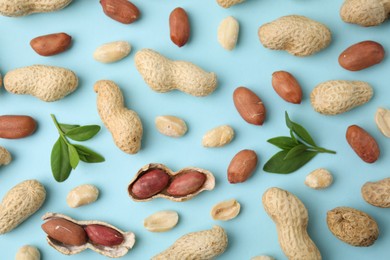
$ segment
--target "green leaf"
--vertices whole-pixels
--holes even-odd
[[[285,160],[292,159],[298,156],[307,150],[308,148],[307,146],[303,144],[298,144],[300,145],[297,145],[291,149],[289,150],[284,159]]]
[[[59,124],[60,129],[65,133],[69,132],[68,131],[78,127],[80,126],[78,125],[63,124]]]
[[[305,142],[313,146],[316,146],[316,144],[309,133],[308,132],[304,127],[294,122],[292,122],[292,129],[296,135],[300,138]]]
[[[294,134],[293,130],[290,130],[290,135],[292,139],[293,141],[294,139],[295,144],[298,144],[299,142],[296,138]]]
[[[97,125],[85,125],[87,126],[83,126],[75,128],[74,128],[65,133],[67,137],[68,137],[73,140],[78,141],[85,141],[90,139],[94,136],[100,131],[101,127]]]
[[[288,152],[289,151],[281,151],[277,153],[267,161],[263,168],[264,171],[274,173],[286,174],[291,173],[297,170],[307,163],[316,155],[317,155],[317,152],[310,151],[306,151],[303,153],[292,159],[290,159],[284,160]]]
[[[51,157],[51,167],[53,176],[57,182],[62,182],[66,180],[69,176],[72,169],[69,161],[69,157],[67,145],[64,140],[63,140],[60,136],[52,148]]]
[[[293,123],[290,119],[288,115],[287,111],[285,111],[285,117],[286,125],[288,128],[292,130],[292,123]]]
[[[78,153],[80,160],[87,163],[96,163],[103,162],[105,161],[104,157],[90,149],[84,146],[75,144],[74,145]]]
[[[297,145],[296,140],[293,139],[293,138],[285,136],[280,136],[282,137],[278,137],[272,138],[266,141],[284,150],[289,150],[291,149]]]
[[[73,169],[77,169],[76,168],[80,160],[77,150],[73,145],[68,145],[68,150],[69,154],[70,164]]]

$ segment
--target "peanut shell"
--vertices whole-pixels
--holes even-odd
[[[35,13],[41,13],[52,12],[57,11],[64,8],[70,4],[73,0],[54,0],[56,1],[48,0],[36,0],[32,1],[20,0],[0,0],[0,14],[11,17],[17,17],[24,16]]]
[[[213,259],[224,252],[228,245],[228,239],[227,235],[225,231],[222,227],[218,226],[214,226],[212,229],[203,231],[189,233],[181,237],[174,242],[174,244],[164,251],[157,255],[151,258],[153,260],[183,259]]]
[[[12,156],[11,155],[7,149],[1,146],[0,147],[0,166],[4,165],[8,165],[12,160]]]
[[[361,193],[364,200],[370,204],[377,207],[386,208],[390,208],[390,178],[386,178],[375,182],[368,182],[363,185],[361,189]]]
[[[216,0],[217,4],[224,8],[229,8],[234,5],[244,2],[246,0]]]
[[[206,170],[200,168],[192,167],[183,168],[176,172],[174,172],[166,166],[162,164],[151,163],[142,167],[136,174],[130,182],[128,186],[128,193],[131,199],[137,202],[142,202],[149,201],[156,198],[162,198],[177,202],[181,202],[184,201],[189,200],[196,196],[200,193],[205,190],[210,190],[214,189],[215,185],[215,179],[212,173]],[[188,172],[196,171],[205,175],[206,179],[203,184],[198,190],[193,193],[188,194],[184,196],[178,196],[180,197],[170,195],[167,191],[168,186],[160,192],[147,198],[142,199],[137,197],[132,191],[134,185],[140,177],[141,177],[146,173],[153,169],[157,169],[161,170],[165,172],[170,176],[171,180],[176,178],[176,176],[179,176]]]
[[[40,252],[36,247],[28,245],[24,245],[18,250],[15,256],[15,260],[40,260],[41,258]]]
[[[73,246],[65,245],[47,236],[47,241],[49,244],[51,246],[62,254],[69,255],[77,254],[83,251],[88,248],[98,253],[108,257],[114,258],[118,258],[124,256],[134,245],[135,241],[135,237],[134,233],[130,232],[125,232],[107,223],[99,221],[78,221],[65,215],[57,213],[47,213],[41,217],[45,221],[58,218],[67,220],[81,226],[85,226],[94,224],[97,225],[102,225],[117,231],[122,235],[124,239],[122,243],[113,247],[101,245],[97,246],[89,242],[83,245],[79,246]]]
[[[390,17],[390,0],[345,0],[340,10],[340,16],[344,22],[356,24],[367,27],[380,25],[382,23]]]
[[[41,207],[44,202],[46,198],[46,191],[43,185],[39,181],[35,180],[27,180],[18,184],[8,191],[5,195],[0,205],[0,235],[9,232],[15,228],[33,214]]]

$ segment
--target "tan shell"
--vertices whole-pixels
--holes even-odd
[[[357,24],[366,27],[379,25],[383,22],[390,17],[390,0],[346,0],[343,4],[340,10],[340,15],[343,21],[349,23]]]
[[[0,235],[9,232],[15,228],[33,214],[41,207],[45,200],[46,196],[46,191],[44,187],[41,183],[36,180],[27,180],[18,184],[8,191],[4,197],[0,205]]]
[[[113,81],[105,80],[100,80],[95,83],[94,90],[97,94],[97,107],[100,117],[104,124],[111,133],[117,147],[126,153],[133,154],[137,153],[140,149],[143,132],[142,122],[136,112],[126,108],[124,105],[124,101],[122,93],[118,86]]]
[[[390,208],[390,178],[386,178],[375,182],[368,182],[363,185],[361,189],[362,196],[365,201],[374,206],[384,208]]]
[[[0,166],[4,165],[8,165],[12,160],[12,156],[11,155],[7,149],[1,146],[0,147]]]
[[[246,0],[216,0],[216,1],[221,7],[225,8],[229,8],[234,5],[244,2]]]
[[[69,255],[77,254],[83,251],[88,248],[98,253],[108,257],[114,258],[118,258],[124,256],[134,245],[135,241],[135,237],[134,233],[130,232],[125,232],[107,223],[99,221],[78,221],[65,215],[57,213],[51,213],[49,212],[42,216],[42,219],[45,221],[51,219],[58,218],[62,218],[82,226],[84,225],[97,224],[105,226],[113,229],[117,231],[123,235],[124,241],[119,245],[114,248],[105,246],[96,246],[88,242],[84,245],[80,246],[73,246],[65,245],[54,240],[47,236],[47,241],[49,244],[51,246],[62,254]]]
[[[330,30],[324,25],[320,23],[303,16],[295,15],[291,15],[287,16],[284,16],[261,26],[258,31],[259,38],[264,47],[274,50],[284,50],[293,55],[298,56],[308,56],[314,54],[327,47],[330,43],[332,39]]]
[[[322,83],[316,86],[311,93],[310,97],[312,106],[314,110],[322,114],[329,115],[334,115],[346,112],[358,106],[362,105],[366,103],[372,98],[373,94],[373,89],[368,83],[360,81],[333,80]]]
[[[375,220],[370,216],[364,212],[348,207],[338,207],[334,209],[327,212],[327,217],[326,221],[329,229],[336,237],[344,242],[354,246],[364,247],[371,246],[375,242],[379,235],[379,229],[377,224]]]
[[[215,186],[215,180],[214,175],[210,172],[204,169],[193,167],[187,167],[180,170],[176,172],[174,172],[166,166],[162,164],[151,163],[144,166],[137,172],[135,176],[130,182],[128,186],[128,193],[132,200],[138,202],[142,202],[149,201],[156,198],[162,198],[177,202],[187,201],[191,199],[200,193],[205,190],[213,190]],[[197,171],[206,175],[206,180],[200,189],[194,193],[181,197],[177,197],[171,196],[166,192],[166,188],[161,192],[149,198],[145,199],[138,199],[132,194],[131,190],[133,185],[137,179],[150,169],[160,169],[166,172],[171,178],[177,176],[186,171],[191,170]]]
[[[193,232],[185,235],[176,240],[173,245],[166,250],[157,255],[151,258],[153,260],[161,260],[184,259],[213,259],[224,252],[228,245],[228,239],[227,235],[225,231],[221,226],[215,226],[210,230],[201,231],[197,232]]]
[[[217,88],[217,77],[215,73],[210,73],[205,71],[199,67],[189,62],[183,61],[173,61],[150,49],[142,49],[135,54],[135,65],[138,71],[141,75],[146,83],[156,92],[164,93],[176,89],[194,96],[206,96],[212,93]]]
[[[264,208],[267,213],[272,219],[275,222],[278,234],[279,243],[285,255],[290,259],[299,259],[322,260],[321,255],[318,249],[307,233],[308,217],[308,213],[306,208],[302,202],[293,194],[285,190],[274,187],[268,189],[263,195],[262,200]]]
[[[7,91],[16,94],[28,94],[37,97],[43,101],[50,102],[56,101],[63,98],[74,91],[75,91],[78,86],[78,79],[76,75],[73,71],[64,68],[44,65],[34,65],[20,68],[8,72],[4,77],[4,86]]]
[[[71,0],[17,0],[0,0],[0,14],[7,16],[14,17],[25,16],[34,13],[39,13],[52,12],[57,11],[65,7],[73,1]]]

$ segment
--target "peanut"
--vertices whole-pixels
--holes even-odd
[[[179,216],[177,212],[173,211],[160,211],[151,215],[144,219],[144,227],[148,230],[152,232],[164,232],[170,230],[177,225],[179,218]]]
[[[149,198],[156,194],[160,192],[168,185],[169,181],[169,176],[165,171],[158,169],[151,169],[151,170],[142,175],[133,185],[131,189],[131,191],[136,197],[140,199],[144,199]]]
[[[72,0],[55,0],[51,1],[45,0],[0,0],[0,14],[7,16],[14,17],[25,16],[34,13],[39,13],[52,12],[57,11],[64,8],[72,2]]]
[[[220,147],[230,143],[233,140],[234,136],[234,129],[227,125],[223,125],[212,129],[205,133],[202,139],[202,145],[205,147]]]
[[[272,219],[275,222],[278,234],[279,243],[284,253],[289,259],[312,260],[322,260],[321,255],[318,249],[307,233],[308,217],[308,212],[304,205],[296,196],[289,192],[282,189],[273,187],[268,189],[263,195],[262,200],[264,208],[267,213]]]
[[[58,213],[47,213],[41,218],[47,222],[43,224],[49,232],[47,238],[47,243],[62,254],[69,255],[77,254],[88,248],[107,257],[116,258],[124,256],[134,245],[135,241],[135,235],[131,232],[125,232],[107,223],[95,220],[79,221]],[[66,243],[79,244],[81,245],[76,245],[66,244],[63,240],[70,240]],[[54,236],[59,236],[58,241]]]
[[[78,85],[78,79],[74,72],[65,68],[43,65],[35,65],[24,67],[10,71],[4,76],[4,86],[7,91],[16,94],[27,94],[32,95],[44,101],[49,102],[55,101],[63,98],[74,91],[75,91]]]
[[[35,247],[29,245],[25,245],[20,248],[16,254],[15,259],[16,260],[39,260],[41,259],[39,250]]]
[[[322,114],[329,115],[334,115],[343,113],[348,111],[358,106],[362,105],[366,103],[372,98],[373,94],[373,89],[368,83],[360,81],[330,80],[322,83],[316,86],[311,93],[310,97],[312,106],[314,110]]]
[[[356,24],[367,27],[370,26],[376,26],[382,23],[390,17],[390,0],[345,0],[340,10],[340,16],[344,22]]]
[[[379,63],[384,59],[385,51],[382,45],[376,42],[372,41],[364,41],[355,44],[349,47],[340,54],[338,60],[339,64],[345,69],[352,71],[358,71],[372,66]]]
[[[227,235],[225,231],[222,227],[218,226],[214,226],[211,230],[200,231],[198,232],[194,232],[184,235],[174,242],[174,244],[164,251],[157,255],[151,258],[153,260],[181,259],[212,259],[223,253],[226,249],[228,245],[228,239]]]
[[[40,36],[35,38],[30,41],[30,45],[35,52],[42,56],[50,56],[58,54],[65,51],[66,50],[70,47],[71,43],[72,37],[65,33],[53,33],[55,34],[51,34]]]
[[[180,47],[184,46],[188,41],[190,36],[190,25],[187,13],[186,12],[183,8],[178,7],[174,9],[171,13],[169,17],[170,37],[173,43]]]
[[[210,214],[214,220],[220,220],[225,221],[230,220],[236,217],[240,212],[240,204],[234,199],[230,199],[232,200],[223,201],[219,203],[214,206],[213,207]]]
[[[386,178],[375,182],[368,182],[363,185],[361,189],[361,193],[364,200],[370,204],[377,207],[386,208],[390,208],[390,178]]]
[[[272,257],[263,255],[264,256],[256,256],[251,258],[250,260],[276,260]]]
[[[309,174],[306,177],[304,184],[309,187],[315,189],[323,189],[328,187],[332,184],[333,180],[333,176],[332,175],[328,170],[321,168],[320,168],[313,171]]]
[[[234,17],[230,16],[221,21],[221,22],[218,28],[218,32],[217,35],[218,41],[223,48],[230,51],[234,49],[237,43],[239,32],[239,23]]]
[[[326,221],[329,229],[332,233],[336,237],[344,242],[349,244],[353,246],[364,247],[370,246],[375,242],[379,235],[379,229],[377,224],[375,220],[369,215],[364,212],[357,210],[353,208],[345,207],[338,207],[334,209],[327,212],[327,216]]]
[[[122,234],[116,230],[106,226],[98,224],[89,224],[91,225],[87,225],[84,229],[91,243],[100,246],[104,246],[113,247],[122,244],[124,240],[124,238]]]
[[[96,49],[93,55],[93,58],[97,61],[104,63],[112,63],[120,60],[128,56],[131,51],[131,46],[128,42],[124,41],[117,41],[108,43],[102,45]]]
[[[167,189],[167,193],[173,196],[186,196],[193,193],[197,191],[202,187],[206,180],[206,176],[202,173],[195,171],[187,171],[176,177],[173,180]]]
[[[88,184],[84,184],[76,187],[69,192],[67,196],[66,201],[69,207],[74,208],[75,208],[92,203],[92,202],[96,201],[99,195],[99,190],[93,185]]]
[[[157,116],[155,120],[155,125],[158,131],[162,134],[172,137],[180,137],[184,135],[187,131],[187,126],[184,120],[174,116]]]
[[[143,131],[142,123],[137,113],[124,107],[124,103],[123,96],[118,86],[113,81],[105,80],[100,80],[95,83],[94,90],[97,94],[97,108],[101,119],[106,127],[111,133],[117,147],[126,153],[133,154],[137,153],[141,147],[141,142]]]
[[[266,116],[266,109],[262,101],[254,92],[249,89],[245,87],[239,87],[234,90],[233,97],[234,104],[241,117],[247,122],[251,124],[257,125],[261,125],[264,123]]]
[[[137,20],[140,16],[140,12],[138,8],[132,3],[126,0],[100,0],[100,4],[101,4],[104,12],[108,17],[112,18],[112,19],[124,24],[128,24],[132,23]]]
[[[44,187],[41,183],[36,180],[27,180],[18,184],[8,191],[4,197],[0,205],[0,235],[9,232],[15,228],[33,214],[41,207],[45,200],[46,196],[46,191]]]
[[[246,0],[216,0],[219,5],[224,8],[229,8],[234,5],[244,2]]]
[[[0,147],[0,166],[4,165],[8,165],[12,160],[12,156],[11,155],[7,149],[1,146]]]
[[[229,183],[235,184],[236,183],[240,183],[244,182],[252,175],[256,168],[258,162],[258,158],[256,153],[252,150],[249,150],[245,149],[246,150],[242,150],[235,155],[231,161],[228,167],[227,171],[227,175]]]
[[[29,116],[15,115],[2,115],[4,116],[0,116],[0,138],[15,139],[23,138],[29,136],[33,134],[36,128],[36,123],[34,119],[33,118]]]
[[[259,28],[258,33],[259,38],[264,47],[274,50],[284,50],[293,55],[298,56],[308,56],[314,54],[327,47],[330,43],[332,39],[330,30],[324,25],[320,23],[303,16],[293,15],[284,16],[272,22],[263,25]]]
[[[380,150],[378,145],[375,139],[367,132],[362,128],[356,125],[352,125],[347,128],[346,137],[347,141],[351,147],[360,158],[364,161],[368,163],[373,163],[379,158],[380,154]]]
[[[378,108],[375,115],[375,121],[377,126],[383,135],[390,138],[390,109]]]
[[[80,246],[86,244],[88,240],[87,234],[84,230],[82,226],[62,218],[56,218],[47,221],[41,226],[44,232],[50,237],[66,245],[76,246]]]
[[[173,61],[150,49],[142,49],[135,54],[135,64],[138,71],[141,75],[146,83],[156,92],[164,93],[172,90],[177,89],[193,96],[206,96],[212,93],[217,88],[217,78],[215,74],[206,72],[197,66],[189,62],[183,61]]]
[[[288,72],[284,71],[277,71],[272,74],[272,85],[276,93],[283,99],[288,102],[295,104],[300,104],[302,100],[302,90],[300,85],[297,81],[293,75]]]

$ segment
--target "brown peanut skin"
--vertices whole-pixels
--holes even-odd
[[[0,116],[0,138],[12,139],[16,139],[23,138],[29,136],[35,132],[36,128],[36,124],[35,120],[31,117],[30,116],[18,115],[2,115],[4,116]]]
[[[69,48],[71,44],[72,38],[71,36],[65,33],[53,33],[55,34],[51,34],[40,36],[35,38],[30,41],[30,45],[35,52],[42,56],[50,56],[58,54],[62,52],[63,52]]]
[[[79,246],[83,245],[87,243],[88,239],[87,235],[82,226],[61,218],[55,218],[49,220],[43,224],[41,226],[45,233],[50,237],[64,244],[74,246]]]
[[[137,20],[140,16],[140,12],[138,8],[132,3],[126,0],[101,0],[100,3],[102,6],[104,12],[108,17],[112,18],[112,19],[124,24],[130,24]]]
[[[106,246],[110,247],[120,245],[124,240],[124,239],[123,235],[116,230],[102,225],[96,224],[90,224],[92,225],[87,225],[84,229],[88,236],[89,240],[92,244]]]
[[[279,96],[286,101],[290,103],[296,104],[300,104],[302,100],[302,90],[300,85],[297,81],[293,75],[288,72],[284,71],[277,71],[272,74],[272,85],[274,89]]]
[[[237,110],[243,119],[247,122],[254,125],[261,125],[264,123],[266,116],[266,110],[264,105],[261,99],[253,92],[249,89],[243,86],[236,88],[233,94],[233,98],[234,104]]]
[[[252,150],[248,150],[246,149],[239,152],[235,155],[231,161],[227,170],[227,175],[229,183],[233,183],[232,184],[245,182],[253,173],[256,168],[258,162],[258,158],[256,153]]]
[[[169,20],[170,33],[170,37],[173,43],[180,47],[184,46],[187,43],[190,36],[190,25],[187,13],[186,12],[183,8],[178,7],[173,10],[170,15]]]
[[[152,169],[140,177],[134,184],[131,189],[131,191],[136,197],[140,199],[144,199],[149,198],[156,194],[160,192],[168,185],[170,178],[170,177],[165,171],[158,169]]]
[[[352,148],[360,158],[364,161],[368,163],[374,163],[378,159],[380,154],[380,150],[378,145],[375,139],[367,132],[362,128],[356,125],[352,125],[347,128],[346,137],[347,141]]]
[[[354,71],[358,71],[372,66],[379,63],[383,60],[385,55],[385,51],[382,45],[376,42],[372,41],[364,41],[355,44],[349,47],[341,53],[338,59],[339,64],[346,70]]]
[[[185,196],[193,193],[200,189],[206,180],[206,176],[202,173],[195,171],[188,171],[174,178],[167,190],[167,193],[173,196]]]

